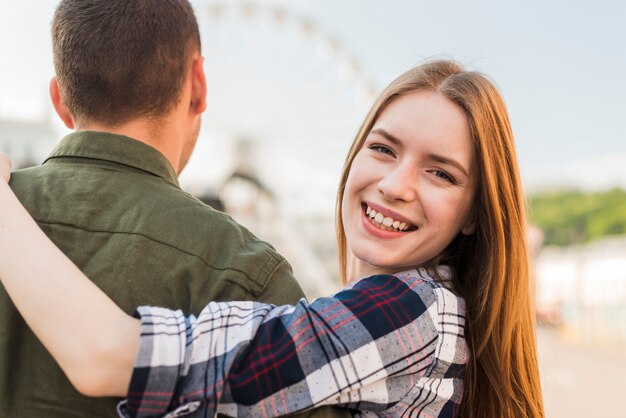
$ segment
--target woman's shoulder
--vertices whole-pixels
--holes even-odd
[[[448,265],[440,265],[434,268],[426,268],[422,267],[393,274],[420,297],[425,305],[435,327],[441,335],[452,335],[465,339],[466,307],[464,299],[454,291],[454,271]]]
[[[439,265],[432,267],[418,267],[394,273],[393,275],[402,279],[411,279],[422,280],[432,282],[437,285],[446,285],[453,282],[454,274],[453,269],[447,265]]]
[[[435,356],[445,371],[447,367],[455,367],[466,363],[468,358],[467,346],[465,337],[466,317],[466,308],[464,299],[454,291],[454,272],[449,266],[441,265],[433,269],[419,268],[396,273],[395,275],[414,290],[428,306],[428,312],[433,324],[439,335],[439,343],[435,351]]]
[[[454,273],[453,269],[449,266],[445,265],[439,265],[431,268],[420,267],[399,272],[392,274],[407,285],[418,291],[429,293],[437,293],[441,298],[448,299],[457,299],[464,304],[463,298],[458,293],[455,288]]]
[[[463,329],[465,322],[466,308],[464,299],[454,291],[454,272],[449,266],[441,265],[433,268],[420,267],[390,274],[380,274],[371,276],[352,283],[343,289],[350,294],[352,289],[361,295],[361,298],[372,299],[371,303],[384,303],[377,300],[382,297],[385,304],[395,303],[404,310],[410,311],[411,316],[416,318],[421,316],[430,318],[434,327],[440,332],[446,332],[441,324],[454,323]],[[343,295],[340,299],[344,299]]]

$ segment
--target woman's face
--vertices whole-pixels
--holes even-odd
[[[404,268],[419,266],[441,253],[459,232],[471,234],[475,226],[470,218],[473,199],[477,185],[476,160],[468,122],[461,108],[443,96],[431,91],[418,91],[401,96],[388,105],[376,121],[363,146],[354,158],[346,183],[342,204],[342,217],[349,250],[353,257],[350,264],[349,280],[374,274],[398,272]]]

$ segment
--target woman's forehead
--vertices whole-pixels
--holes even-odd
[[[468,120],[463,110],[456,104],[441,94],[430,91],[417,91],[400,96],[387,105],[375,121],[369,135],[378,135],[386,137],[401,146],[409,148],[414,147],[422,148],[426,147],[445,153],[461,153],[468,154],[468,161],[473,154],[474,147]]]

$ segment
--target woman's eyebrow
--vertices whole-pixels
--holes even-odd
[[[447,157],[432,153],[429,153],[427,156],[429,160],[430,160],[455,167],[462,172],[465,176],[469,176],[467,171],[463,166],[462,164],[455,160]]]
[[[370,131],[370,134],[376,134],[380,135],[384,137],[391,142],[398,146],[402,144],[402,141],[388,132],[381,128],[377,128]]]

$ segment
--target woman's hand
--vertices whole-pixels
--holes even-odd
[[[10,178],[11,168],[11,161],[9,157],[5,154],[1,152],[0,153],[0,177],[5,180],[4,181],[8,182]]]

